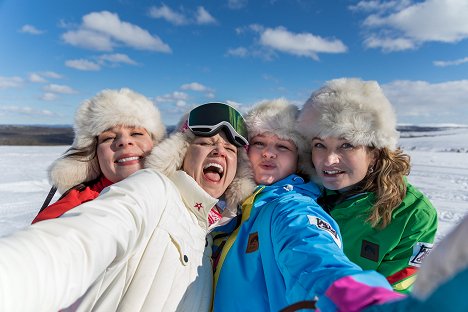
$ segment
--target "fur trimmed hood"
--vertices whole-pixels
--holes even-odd
[[[166,134],[166,129],[161,119],[160,112],[151,101],[144,96],[129,89],[124,88],[119,90],[104,90],[92,98],[85,101],[80,105],[75,115],[74,131],[75,135],[71,148],[60,158],[53,162],[48,170],[50,182],[62,193],[78,184],[96,179],[101,173],[95,152],[96,148],[96,137],[107,129],[117,125],[144,127],[150,134],[155,144],[159,143]],[[70,156],[74,151],[85,148],[94,149],[93,155],[87,156]]]
[[[298,119],[298,130],[310,140],[315,137],[342,137],[356,145],[373,146],[377,148],[388,148],[395,151],[399,137],[399,133],[396,129],[396,116],[391,104],[376,81],[364,81],[354,78],[342,78],[329,81],[321,88],[313,93],[304,105]]]
[[[286,99],[282,98],[260,103],[249,111],[245,118],[249,135],[249,141],[257,135],[268,132],[275,134],[281,139],[293,141],[297,148],[299,156],[298,167],[302,173],[311,174],[313,171],[310,164],[310,149],[304,136],[302,136],[296,128],[297,119],[299,114],[299,110],[297,106],[289,103]]]
[[[159,171],[169,177],[174,174],[177,170],[181,170],[188,147],[196,136],[188,129],[183,130],[177,130],[158,145],[154,147],[150,155],[146,157],[145,164],[145,168],[151,168]],[[231,218],[237,215],[237,211],[238,205],[242,203],[246,198],[252,194],[256,186],[253,178],[253,174],[245,148],[239,147],[237,155],[237,169],[235,177],[233,181],[226,190],[224,194],[226,202],[226,208],[223,213],[223,217]],[[187,115],[182,118],[180,125],[186,123]]]

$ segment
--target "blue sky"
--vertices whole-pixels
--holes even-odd
[[[275,0],[141,1],[0,0],[0,124],[72,124],[74,112],[80,103],[103,89],[128,87],[149,97],[159,108],[167,125],[175,124],[183,113],[195,105],[210,101],[228,102],[244,112],[257,103],[269,99],[284,97],[301,107],[310,94],[327,80],[343,77],[357,77],[367,80],[377,80],[395,107],[399,123],[425,124],[436,123],[468,124],[468,0],[391,1],[299,0]]]

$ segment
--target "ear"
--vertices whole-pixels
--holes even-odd
[[[379,149],[375,148],[368,148],[368,156],[369,154],[370,162],[369,167],[371,167],[373,168],[377,162],[380,152],[379,154]]]

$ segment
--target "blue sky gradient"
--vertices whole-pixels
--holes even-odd
[[[74,112],[80,103],[103,89],[128,87],[149,97],[159,108],[167,125],[176,124],[182,113],[196,105],[210,101],[224,101],[246,111],[258,102],[283,96],[300,107],[311,94],[327,80],[343,77],[357,77],[367,80],[377,80],[395,107],[400,124],[424,124],[439,123],[468,124],[468,0],[391,1],[299,0],[277,0],[141,1],[0,0],[0,124],[72,124]]]

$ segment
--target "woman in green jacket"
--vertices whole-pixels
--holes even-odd
[[[375,270],[386,276],[394,290],[405,293],[410,290],[419,266],[432,247],[437,228],[437,213],[427,197],[409,183],[406,178],[410,170],[410,157],[396,147],[399,135],[396,129],[396,118],[392,106],[376,82],[342,78],[327,82],[324,86],[312,94],[311,98],[305,103],[298,120],[298,128],[307,138],[311,146],[311,158],[317,174],[317,181],[325,187],[318,202],[329,212],[339,225],[343,238],[345,255],[365,270]]]

